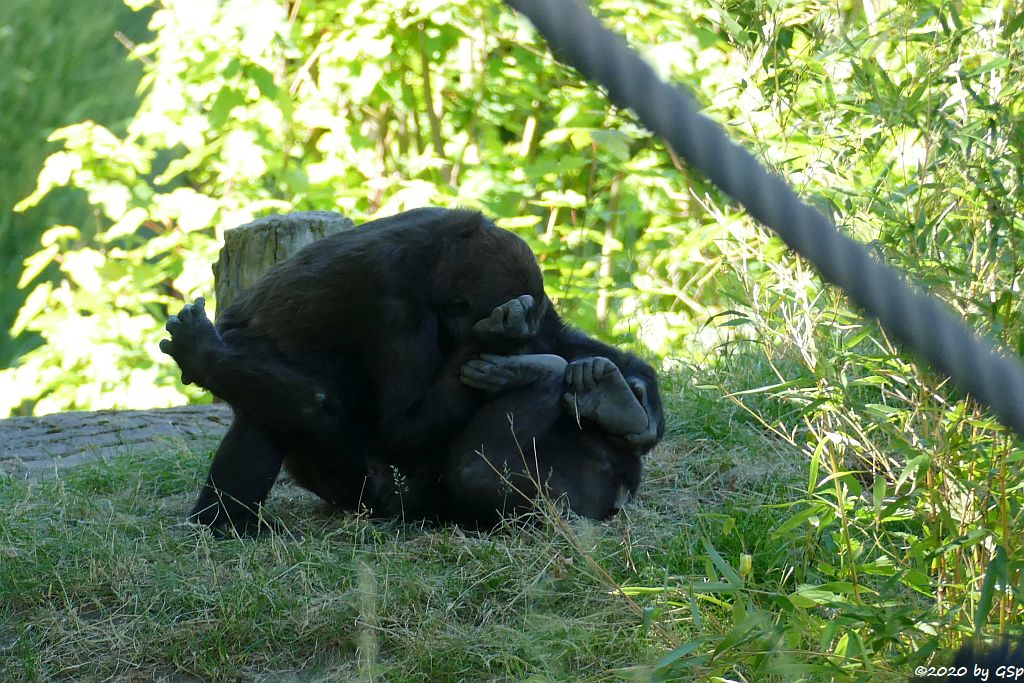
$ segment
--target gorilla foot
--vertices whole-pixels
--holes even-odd
[[[534,315],[535,303],[534,299],[531,295],[525,294],[496,307],[488,318],[479,321],[471,328],[481,339],[493,341],[503,340],[514,342],[525,342],[537,335],[539,324]]]
[[[271,536],[286,536],[297,540],[302,538],[301,532],[289,530],[280,522],[264,515],[262,505],[252,509],[237,505],[229,505],[233,509],[230,513],[224,505],[208,504],[204,506],[200,502],[188,517],[188,521],[199,526],[209,528],[216,539],[243,538],[259,538]]]
[[[200,296],[193,304],[186,304],[177,315],[170,315],[165,327],[172,337],[160,341],[159,346],[161,351],[173,357],[182,371],[182,380],[184,384],[196,383],[202,386],[210,366],[212,355],[224,345],[222,339],[205,312],[205,300]]]
[[[563,400],[570,414],[593,421],[609,433],[623,436],[645,433],[649,428],[649,419],[647,413],[640,401],[615,364],[605,357],[591,357],[574,361],[567,366],[565,373],[566,392],[563,396]]]

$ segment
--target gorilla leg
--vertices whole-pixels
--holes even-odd
[[[223,338],[206,316],[203,298],[198,298],[194,304],[185,305],[179,314],[170,316],[166,328],[172,339],[160,341],[160,349],[175,359],[182,371],[182,382],[201,386],[280,437],[291,439],[297,437],[314,438],[320,434],[337,431],[337,425],[347,418],[346,412],[334,392],[319,374],[305,373],[276,359],[264,340],[247,338],[244,333],[232,331]]]
[[[231,404],[237,417],[213,460],[210,474],[190,518],[216,528],[232,527],[240,533],[258,532],[258,512],[278,474],[283,459],[299,483],[334,504],[355,508],[366,474],[367,426],[364,379],[345,359],[316,357],[312,353],[301,369],[281,362],[264,340],[248,338],[243,331],[233,330],[221,336],[206,316],[201,298],[193,305],[187,305],[166,324],[172,338],[161,342],[161,349],[175,358],[182,370],[183,381],[193,381]]]
[[[346,509],[357,509],[368,482],[368,472],[364,455],[365,439],[359,431],[343,433],[337,425],[324,420],[325,429],[307,438],[294,435],[287,441],[244,413],[236,412],[234,420],[216,452],[208,477],[190,517],[194,521],[221,530],[231,528],[243,535],[258,533],[266,530],[267,525],[259,521],[259,513],[279,473],[283,461],[297,483],[333,504]]]
[[[206,482],[189,517],[193,521],[221,530],[232,528],[241,534],[259,533],[260,529],[260,510],[279,472],[285,453],[284,447],[255,422],[237,413],[232,424],[218,448]]]
[[[567,373],[565,361],[555,355],[483,356],[466,364],[463,370],[463,382],[498,394],[482,407],[451,446],[445,471],[454,504],[451,517],[459,521],[484,525],[496,523],[502,515],[531,507],[539,488],[554,499],[562,499],[575,513],[599,520],[614,514],[637,488],[640,476],[640,461],[635,449],[620,438],[606,432],[592,420],[582,423],[562,409]],[[619,384],[597,381],[586,391],[588,401],[609,407],[617,402]],[[629,424],[641,430],[646,425],[646,414],[643,425]],[[610,396],[599,395],[606,389]],[[607,410],[598,415],[611,415]]]
[[[517,510],[529,509],[538,492],[537,486],[546,475],[540,463],[540,442],[559,417],[564,373],[564,360],[561,368],[533,366],[533,379],[496,396],[482,406],[450,446],[444,474],[451,496],[448,518],[472,525],[493,526],[501,517]],[[507,386],[508,377],[518,373],[522,379],[523,362],[533,356],[508,357],[520,364],[518,371],[500,363],[505,357],[491,357],[467,363],[462,380],[479,388],[488,381],[488,370],[492,383]]]

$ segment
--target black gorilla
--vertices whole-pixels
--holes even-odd
[[[562,323],[544,292],[540,271],[526,243],[475,212],[420,208],[320,240],[273,268],[223,312],[216,327],[207,319],[201,298],[169,318],[160,348],[178,361],[184,383],[195,382],[230,404],[236,416],[218,451],[190,519],[215,528],[248,533],[260,531],[260,511],[283,462],[299,484],[344,509],[368,508],[376,514],[455,521],[473,525],[494,525],[501,515],[530,506],[538,484],[578,513],[599,520],[615,513],[640,484],[641,457],[662,437],[664,425],[655,374],[644,361],[588,337]]]

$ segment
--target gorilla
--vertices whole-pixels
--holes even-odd
[[[424,208],[389,217],[319,240],[271,269],[223,311],[216,326],[206,316],[202,297],[169,318],[160,348],[177,362],[184,383],[195,383],[231,405],[235,417],[219,448],[189,519],[223,533],[255,534],[267,529],[261,510],[283,463],[298,484],[341,509],[485,527],[532,505],[540,492],[560,500],[575,513],[598,520],[615,514],[638,489],[642,457],[664,434],[664,421],[654,369],[637,357],[591,338],[563,323],[545,293],[537,261],[524,241],[474,211]]]

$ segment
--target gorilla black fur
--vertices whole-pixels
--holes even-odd
[[[207,319],[202,298],[169,318],[161,348],[178,362],[184,382],[200,385],[233,406],[235,419],[218,449],[190,519],[217,529],[249,533],[261,531],[261,510],[283,462],[299,484],[343,509],[370,509],[374,514],[455,521],[472,525],[493,525],[505,514],[529,507],[539,485],[579,514],[598,519],[614,514],[639,485],[642,456],[662,437],[664,425],[655,372],[639,358],[599,342],[564,324],[545,295],[537,262],[524,241],[475,212],[432,208],[410,211],[317,241],[272,269],[221,314],[216,327]]]

